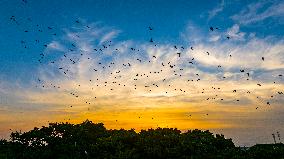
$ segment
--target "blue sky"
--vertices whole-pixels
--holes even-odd
[[[109,127],[117,128],[114,117],[119,116],[126,129],[135,125],[137,129],[148,128],[154,125],[167,126],[175,126],[175,121],[182,121],[177,127],[181,129],[197,128],[214,130],[221,132],[237,141],[241,145],[249,145],[257,142],[270,143],[269,134],[276,129],[284,133],[284,129],[278,129],[279,125],[283,124],[283,96],[276,92],[284,92],[284,79],[278,76],[284,72],[284,2],[280,1],[248,1],[242,0],[224,1],[190,1],[186,0],[172,1],[159,0],[151,1],[118,1],[104,0],[100,1],[58,0],[43,1],[27,0],[27,4],[20,0],[1,0],[0,5],[0,108],[0,112],[3,116],[0,120],[3,125],[16,129],[27,129],[35,125],[45,124],[49,121],[65,120],[70,118],[75,122],[88,117],[96,121],[104,121]],[[125,118],[134,111],[140,112],[146,116],[150,114],[149,109],[160,115],[160,121],[145,120],[143,125],[140,121],[136,123]],[[173,75],[170,68],[164,69],[160,76],[151,75],[136,82],[132,80],[138,74],[145,75],[147,71],[156,71],[162,69],[161,62],[170,62],[177,67],[176,73],[181,77]],[[114,81],[113,74],[120,70],[119,82],[126,84],[123,89],[117,85],[103,86],[102,81]],[[144,86],[153,83],[160,83],[160,88],[153,88],[151,94]],[[183,93],[172,91],[168,85],[175,85],[178,89],[183,89],[191,93]],[[114,67],[110,67],[105,71],[101,71],[98,61],[108,68],[110,62],[115,62]],[[196,114],[196,123],[189,123],[187,114]],[[102,52],[94,52],[109,42],[112,41],[110,47]],[[81,96],[80,100],[76,100],[69,96],[71,91]],[[105,120],[94,118],[94,114],[99,116],[100,112],[106,114]],[[0,125],[0,135],[6,136],[8,130]],[[98,84],[102,86],[94,89],[94,83],[89,83],[100,77]],[[132,68],[125,68],[120,66],[128,62],[132,63]],[[206,112],[212,113],[213,117],[203,118]],[[41,63],[37,62],[41,54],[45,55]],[[182,52],[180,60],[176,55],[176,51]],[[141,52],[133,51],[129,48],[139,48]],[[70,63],[69,58],[76,60],[75,64]],[[209,31],[211,26],[219,30]],[[172,108],[176,106],[180,106],[180,111]],[[26,119],[18,113],[30,116]],[[248,133],[240,132],[244,129],[249,129]],[[162,79],[167,79],[166,84],[161,83]],[[54,89],[50,86],[59,86],[62,88]],[[11,16],[15,16],[16,21],[10,20]],[[150,38],[154,38],[154,43],[149,43]],[[136,59],[142,59],[143,63],[138,63]],[[271,102],[271,107],[267,107],[267,101]],[[86,100],[92,101],[91,104],[85,104]],[[62,67],[66,74],[57,68]],[[245,73],[240,73],[240,69],[244,69]],[[200,82],[195,82],[198,78],[202,78]],[[25,123],[29,123],[29,127],[24,127]],[[154,29],[149,32],[149,25]],[[92,72],[95,67],[99,72]],[[187,80],[194,80],[190,85]],[[238,93],[231,93],[236,89]],[[114,93],[108,90],[115,89]],[[179,49],[174,49],[175,44]],[[189,61],[194,61],[190,66]],[[221,91],[216,91],[219,86]],[[248,78],[246,73],[251,74]],[[74,109],[70,109],[71,104]]]

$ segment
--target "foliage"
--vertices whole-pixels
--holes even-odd
[[[271,145],[256,145],[246,150],[242,150],[234,145],[231,139],[225,139],[223,135],[214,135],[208,131],[194,130],[183,133],[179,129],[165,128],[142,130],[138,133],[133,130],[107,130],[102,123],[95,124],[87,120],[81,124],[59,123],[51,123],[48,127],[36,128],[28,132],[22,133],[18,132],[12,132],[10,141],[4,140],[0,140],[0,158],[14,158],[29,159],[33,158],[42,159],[57,159],[106,158],[153,158],[157,159],[162,158],[190,158],[192,159],[207,158],[280,158],[284,156],[284,148],[283,144]]]

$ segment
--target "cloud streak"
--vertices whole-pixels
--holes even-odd
[[[268,2],[260,1],[262,2],[254,3],[253,3],[249,5],[244,9],[240,11],[241,12],[237,14],[230,17],[238,23],[243,25],[252,24],[265,20],[269,18],[283,18],[284,14],[284,3],[282,2]]]
[[[219,13],[222,12],[225,6],[225,4],[224,0],[222,0],[220,4],[215,8],[212,10],[208,12],[208,20],[210,20],[214,17]]]

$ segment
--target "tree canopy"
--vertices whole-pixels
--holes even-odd
[[[231,139],[227,139],[222,135],[217,134],[215,135],[208,131],[192,130],[182,133],[180,130],[171,128],[162,128],[143,130],[137,133],[134,129],[128,130],[121,129],[119,130],[107,130],[102,122],[96,124],[91,121],[87,120],[80,124],[62,123],[50,123],[48,127],[36,128],[27,132],[12,132],[9,141],[4,139],[0,140],[0,158],[14,158],[29,159],[33,158],[42,159],[57,159],[106,158],[190,158],[194,159],[203,158],[264,158],[284,158],[284,148],[283,144],[260,145],[256,145],[245,150],[235,146]]]

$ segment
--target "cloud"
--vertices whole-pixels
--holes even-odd
[[[243,24],[244,25],[248,24],[252,24],[265,20],[269,18],[276,18],[283,17],[284,15],[284,3],[280,1],[274,2],[273,3],[269,2],[261,1],[262,2],[254,3],[253,3],[249,5],[244,9],[240,11],[241,12],[237,14],[230,17],[239,24]]]
[[[54,64],[45,59],[36,73],[40,80],[36,79],[27,87],[23,87],[20,83],[7,83],[0,81],[0,93],[5,100],[1,104],[0,113],[14,117],[0,119],[7,124],[9,120],[23,124],[38,121],[46,122],[52,120],[60,121],[68,119],[78,122],[87,118],[99,122],[104,122],[109,127],[118,128],[118,123],[128,128],[146,128],[160,126],[175,126],[182,129],[197,128],[227,128],[250,127],[246,124],[238,125],[240,118],[244,122],[252,120],[251,115],[269,109],[277,109],[283,102],[283,96],[276,93],[284,90],[283,80],[278,75],[284,72],[284,41],[280,39],[275,39],[271,37],[261,38],[254,36],[247,36],[239,30],[239,25],[235,25],[227,30],[206,34],[198,26],[190,22],[185,32],[181,33],[184,41],[184,50],[178,44],[169,43],[156,45],[151,43],[131,40],[117,40],[119,33],[107,27],[100,27],[93,25],[88,29],[81,27],[65,29],[65,35],[50,42],[46,51],[50,51],[46,58],[52,56],[53,51],[60,52]],[[232,40],[221,38],[228,34],[232,36]],[[22,119],[20,113],[24,113],[30,119]],[[271,102],[271,107],[267,107],[266,101]],[[274,116],[270,114],[260,114],[264,116]],[[244,73],[240,73],[240,69],[245,69]],[[265,61],[261,61],[261,57],[265,57]],[[250,78],[245,74],[250,72]],[[182,53],[179,58],[177,52]],[[205,118],[206,113],[211,114]],[[188,118],[190,113],[193,118]],[[179,46],[175,50],[174,45]],[[142,116],[141,120],[136,116]],[[263,85],[258,87],[257,83]],[[102,47],[103,43],[107,48]],[[206,52],[210,53],[209,57]]]
[[[221,36],[219,35],[212,35],[211,37],[210,35],[209,41],[214,42],[218,41],[219,39],[220,41]]]
[[[77,105],[83,108],[90,106],[99,107],[112,106],[117,104],[127,106],[122,103],[134,103],[129,105],[134,107],[138,106],[140,102],[136,100],[150,101],[149,105],[161,104],[170,99],[176,102],[181,102],[190,97],[190,102],[198,105],[206,103],[208,98],[214,103],[218,105],[239,105],[240,103],[246,105],[252,105],[258,102],[264,105],[270,94],[274,94],[278,91],[271,84],[284,67],[283,61],[284,43],[282,40],[273,42],[271,39],[259,39],[254,36],[247,38],[244,33],[240,32],[238,24],[224,32],[217,33],[211,36],[213,43],[202,37],[207,35],[199,31],[194,31],[197,26],[193,24],[190,24],[186,33],[181,34],[185,37],[191,37],[189,41],[189,46],[185,45],[185,49],[175,49],[172,44],[161,44],[156,46],[148,42],[122,41],[116,41],[113,30],[104,28],[80,29],[74,31],[66,30],[66,36],[51,43],[61,43],[66,40],[76,45],[76,50],[65,53],[66,58],[62,55],[61,60],[51,65],[40,68],[39,76],[43,83],[37,83],[39,91],[27,93],[27,99],[25,102],[57,104],[62,105]],[[220,37],[229,34],[233,40],[220,40]],[[251,76],[248,82],[246,73],[240,73],[239,69],[245,69]],[[102,42],[112,41],[105,49],[100,42]],[[247,95],[247,91],[255,92],[248,99]],[[257,95],[263,97],[262,102],[256,99]],[[239,93],[233,93],[232,89],[237,89]],[[259,82],[263,84],[263,87],[256,86]],[[279,83],[279,90],[283,87],[282,83]],[[60,89],[54,89],[53,86],[60,86]],[[178,57],[177,52],[181,52],[181,57]],[[260,59],[265,56],[265,63]],[[237,99],[245,100],[238,103]],[[65,68],[59,72],[59,67]],[[189,49],[193,44],[194,50]],[[206,51],[211,52],[208,57]],[[214,88],[221,88],[217,92]],[[70,59],[74,59],[75,63],[71,62]],[[190,60],[195,64],[189,64]],[[72,93],[80,97],[76,98]],[[219,101],[226,98],[224,102]],[[44,84],[46,87],[39,87]],[[234,42],[238,40],[242,42]],[[217,93],[218,97],[214,97]],[[220,64],[221,68],[217,67]],[[108,39],[107,41],[101,39]]]
[[[270,94],[275,94],[283,88],[283,82],[278,76],[284,69],[283,59],[284,45],[283,40],[274,40],[270,38],[259,39],[254,36],[247,37],[239,30],[239,25],[235,25],[224,32],[209,33],[208,35],[200,30],[198,26],[190,22],[185,33],[181,33],[185,38],[185,49],[175,49],[172,43],[155,45],[151,43],[125,40],[120,42],[115,39],[120,34],[112,29],[99,27],[93,24],[91,28],[78,28],[65,29],[65,35],[56,39],[49,44],[47,50],[52,52],[52,48],[56,51],[61,53],[54,63],[44,62],[39,69],[38,76],[41,81],[32,81],[32,88],[13,89],[15,96],[20,103],[36,104],[48,106],[56,105],[61,108],[70,105],[75,105],[84,109],[90,106],[98,108],[109,107],[116,105],[127,105],[136,107],[140,104],[144,105],[138,100],[148,101],[148,105],[155,106],[170,100],[174,103],[187,101],[196,105],[205,104],[209,101],[218,105],[237,105],[241,103],[245,105],[253,105],[258,101],[255,96],[260,96],[264,99],[260,102],[264,106],[269,98]],[[231,35],[233,40],[223,40],[222,36],[227,34]],[[272,84],[276,80],[280,87],[276,90]],[[252,91],[251,97],[247,98],[246,91]],[[107,48],[102,47],[102,41],[107,44]],[[249,82],[247,78],[246,72],[250,73]],[[245,73],[241,73],[239,69],[245,69]],[[257,86],[256,83],[262,83],[262,87]],[[177,52],[181,52],[181,57],[178,57]],[[235,88],[239,93],[232,93]],[[236,99],[245,100],[238,103]],[[261,57],[265,57],[265,61],[261,61]],[[219,86],[220,90],[213,89]],[[221,99],[227,99],[221,103]],[[48,53],[47,58],[52,55]],[[209,57],[206,52],[210,52]],[[194,50],[189,49],[193,46]]]
[[[250,70],[260,70],[258,69],[268,70],[284,69],[283,60],[284,44],[283,40],[271,43],[270,39],[266,39],[252,38],[253,39],[248,39],[244,42],[240,43],[228,42],[220,42],[212,44],[200,44],[196,46],[194,51],[191,51],[192,56],[202,65],[213,66],[217,67],[217,65],[221,65],[223,69],[232,71],[235,70],[239,71],[242,68]],[[263,57],[265,57],[265,61],[260,60]],[[210,56],[207,55],[207,50],[210,54]]]
[[[240,25],[236,24],[234,25],[230,28],[228,29],[227,34],[232,40],[244,40],[245,33],[244,32],[240,32],[239,26]]]
[[[195,22],[190,21],[186,26],[185,30],[184,31],[180,33],[181,38],[185,41],[189,43],[195,44],[198,43],[203,42],[206,37],[206,36],[199,27],[199,26],[194,23]]]
[[[224,0],[221,1],[221,2],[217,7],[212,10],[208,12],[208,20],[210,20],[214,17],[219,13],[223,11],[225,4]]]
[[[110,106],[128,101],[138,102],[137,99],[143,99],[152,101],[152,105],[170,99],[177,102],[189,98],[191,103],[199,104],[207,102],[206,98],[221,105],[227,105],[232,101],[237,106],[236,99],[243,99],[242,103],[249,104],[256,102],[256,94],[264,98],[262,102],[265,106],[265,99],[268,99],[269,95],[278,92],[271,83],[278,79],[280,91],[283,86],[278,76],[284,69],[283,59],[284,45],[283,40],[274,40],[270,38],[259,39],[254,36],[246,37],[244,33],[240,31],[239,25],[235,25],[224,32],[209,33],[209,40],[205,40],[208,35],[199,30],[195,31],[199,27],[192,23],[190,23],[185,33],[181,33],[185,38],[185,49],[175,49],[173,44],[160,44],[156,46],[148,42],[127,41],[117,41],[115,38],[120,35],[114,29],[99,27],[95,25],[88,29],[84,28],[79,28],[65,29],[66,34],[62,37],[59,37],[49,44],[47,50],[52,51],[50,48],[55,48],[55,50],[62,53],[58,58],[54,64],[48,63],[48,61],[39,68],[38,76],[41,81],[35,81],[31,84],[38,87],[34,88],[18,89],[16,94],[22,94],[21,101],[25,103],[56,105],[64,106],[73,104],[84,108],[90,105],[99,107]],[[250,90],[254,90],[255,94],[250,98],[246,98],[246,92]],[[233,40],[223,40],[221,37],[229,33]],[[232,93],[233,89],[238,89],[242,93]],[[102,47],[102,40],[106,43],[107,48]],[[212,87],[220,87],[220,90],[216,92]],[[227,101],[222,102],[217,101],[225,97]],[[256,86],[256,83],[261,83],[263,87]],[[241,73],[239,69],[245,69],[245,73]],[[247,82],[247,72],[251,74]],[[181,52],[181,57],[178,57],[177,52]],[[261,61],[261,57],[265,57],[265,61]],[[274,92],[268,91],[270,88]],[[218,93],[218,98],[214,97]],[[189,49],[193,46],[194,50]],[[71,46],[73,43],[76,47]],[[206,52],[210,53],[209,57]],[[68,50],[72,47],[72,51]],[[223,87],[228,85],[231,87]],[[219,64],[221,68],[217,67]],[[64,68],[60,70],[57,68]],[[136,106],[139,104],[132,104]]]
[[[60,52],[65,51],[66,51],[66,50],[65,46],[60,43],[57,41],[52,41],[52,42],[48,44],[47,49],[53,51],[62,51]]]
[[[119,31],[115,30],[113,31],[111,31],[106,34],[101,38],[100,43],[101,44],[107,41],[116,37],[119,33]]]

